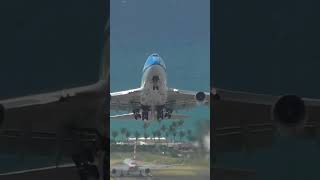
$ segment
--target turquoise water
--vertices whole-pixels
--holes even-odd
[[[152,53],[158,53],[163,59],[167,67],[168,86],[174,88],[198,91],[209,91],[210,77],[210,58],[209,51],[210,47],[209,34],[209,0],[198,2],[186,0],[169,1],[139,0],[123,1],[111,0],[111,42],[110,77],[111,81],[110,88],[111,92],[137,88],[140,86],[143,66],[148,56]],[[184,126],[179,130],[186,130],[191,129],[196,131],[196,126],[200,121],[209,120],[209,108],[201,106],[187,111],[179,111],[178,114],[186,114],[191,117],[184,120]],[[138,130],[143,136],[143,122],[134,120],[122,121],[111,120],[111,130],[119,130],[125,128],[132,132]],[[146,129],[149,134],[160,126],[157,122],[154,122]],[[170,120],[161,122],[169,127]],[[112,112],[112,114],[118,114],[126,112]]]

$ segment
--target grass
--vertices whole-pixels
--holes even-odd
[[[152,174],[158,176],[196,176],[201,172],[208,171],[209,173],[209,169],[208,167],[200,166],[185,165],[181,166],[177,166],[166,169],[156,170],[152,171]]]
[[[209,163],[210,165],[209,159],[199,157],[199,156],[193,157],[195,158],[186,159],[179,157],[173,157],[165,155],[158,153],[145,152],[137,153],[137,159],[140,160],[144,161],[146,163],[176,165],[169,168],[158,169],[156,170],[152,170],[152,174],[156,176],[196,176],[200,173],[205,172],[209,172],[210,168],[209,167]],[[110,154],[110,165],[115,164],[122,162],[125,158],[128,158],[132,157],[132,153],[115,152]]]

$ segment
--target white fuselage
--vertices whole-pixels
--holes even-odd
[[[128,166],[128,170],[135,170],[139,167],[138,166],[135,160],[130,159],[126,159],[122,162]]]
[[[141,86],[142,90],[140,98],[140,101],[143,106],[147,106],[150,107],[150,112],[149,116],[151,120],[157,119],[156,118],[156,112],[155,110],[156,106],[160,106],[165,104],[167,100],[167,90],[168,92],[167,81],[166,72],[164,68],[162,66],[158,65],[153,65],[146,69],[144,73],[143,73]]]

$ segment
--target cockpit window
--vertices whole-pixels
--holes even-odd
[[[143,72],[148,68],[153,65],[158,65],[162,66],[166,71],[166,67],[164,62],[161,57],[157,54],[151,54],[153,55],[149,56],[143,68]]]

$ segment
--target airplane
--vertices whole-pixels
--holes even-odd
[[[147,58],[142,71],[143,72],[141,84],[139,88],[116,92],[111,93],[110,110],[117,111],[126,111],[131,113],[111,116],[109,117],[116,120],[127,119],[141,120],[146,124],[156,120],[160,121],[164,119],[181,119],[189,117],[187,115],[175,114],[172,112],[183,109],[188,109],[200,104],[208,105],[210,102],[210,93],[201,91],[197,92],[177,89],[173,88],[168,88],[167,83],[166,66],[159,54],[153,53]]]
[[[58,90],[53,92],[29,95],[26,96],[0,100],[0,137],[1,151],[7,151],[16,153],[21,155],[22,159],[30,152],[39,153],[56,154],[55,163],[58,166],[63,155],[72,156],[75,164],[82,165],[88,163],[87,154],[87,148],[96,142],[98,147],[93,147],[89,149],[94,155],[97,148],[99,152],[96,158],[99,159],[99,174],[103,176],[103,169],[106,165],[104,160],[108,154],[105,148],[108,142],[109,132],[108,122],[106,117],[109,117],[107,109],[108,105],[109,75],[109,34],[110,28],[108,19],[104,32],[104,44],[100,66],[99,79],[95,83],[84,86]],[[35,143],[39,143],[43,145],[34,146]],[[78,167],[79,171],[86,167]]]
[[[152,176],[151,171],[151,169],[159,169],[168,168],[173,166],[175,165],[161,164],[145,163],[145,162],[137,160],[136,157],[136,144],[134,144],[134,147],[133,158],[127,158],[123,160],[121,164],[119,164],[113,165],[112,169],[111,170],[111,175],[114,176],[136,176],[134,175],[143,176]]]
[[[130,158],[124,159],[121,166],[117,165],[119,166],[112,168],[111,173],[111,174],[115,176],[118,170],[119,172],[120,170],[120,176],[124,176],[124,172],[126,171],[127,172],[126,175],[130,175],[130,173],[140,172],[140,174],[138,175],[142,176],[142,170],[145,174],[146,175],[151,175],[150,173],[150,169],[149,167],[145,165],[143,167],[142,163],[137,161],[136,158],[136,143],[134,146],[133,158],[132,159]]]

